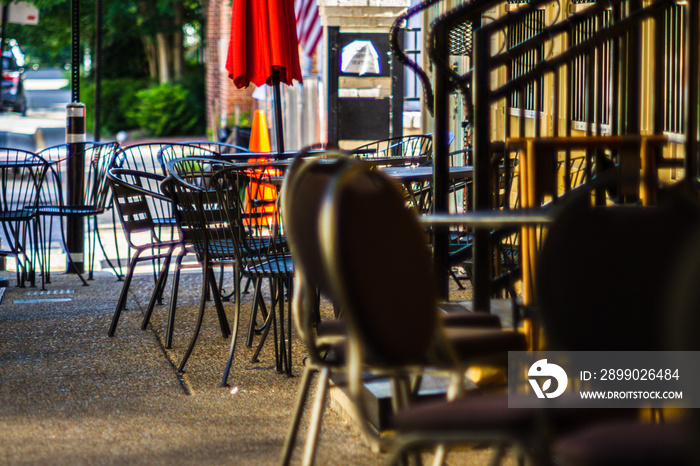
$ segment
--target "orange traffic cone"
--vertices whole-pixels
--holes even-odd
[[[249,150],[252,152],[271,152],[271,147],[264,110],[259,109],[254,111],[254,114],[249,145]]]

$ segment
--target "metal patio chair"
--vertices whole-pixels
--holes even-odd
[[[288,375],[292,375],[292,329],[290,304],[285,306],[287,292],[291,292],[294,269],[292,258],[288,250],[280,219],[278,194],[285,165],[276,165],[272,162],[255,164],[234,164],[216,172],[212,180],[212,184],[227,220],[228,227],[236,226],[232,233],[238,250],[237,267],[245,275],[259,283],[263,280],[269,280],[271,292],[270,309],[264,324],[264,331],[252,360],[256,360],[269,331],[273,329],[276,360],[276,369]],[[224,384],[226,381],[234,349],[233,341],[224,376]],[[251,317],[251,326],[254,325],[256,306],[254,301]]]
[[[125,308],[130,285],[137,265],[144,262],[157,262],[161,264],[152,295],[141,325],[141,329],[146,329],[152,312],[164,289],[172,257],[176,249],[180,249],[176,263],[178,267],[173,281],[172,294],[169,312],[166,345],[167,349],[171,346],[179,278],[179,265],[187,251],[185,239],[178,237],[170,239],[162,239],[153,218],[150,199],[154,199],[160,202],[170,202],[169,198],[160,193],[151,190],[147,187],[161,181],[166,177],[161,175],[120,168],[110,168],[108,175],[112,188],[114,202],[127,243],[134,252],[130,259],[121,292],[108,332],[108,336],[114,336],[121,313]]]
[[[38,265],[42,276],[42,288],[44,281],[43,275],[44,265],[42,259],[40,242],[42,238],[38,226],[37,216],[39,196],[39,192],[44,181],[48,165],[44,159],[31,152],[18,149],[0,148],[0,221],[8,250],[0,251],[1,256],[14,256],[17,266],[16,276],[18,286],[24,287],[26,281],[30,281],[31,286],[35,286],[36,274],[36,265]]]
[[[194,347],[200,330],[206,305],[205,294],[209,287],[217,287],[212,267],[233,265],[234,282],[239,284],[241,275],[260,279],[256,266],[268,265],[269,259],[259,260],[266,254],[273,240],[270,234],[274,229],[275,213],[258,211],[259,206],[267,207],[275,204],[266,201],[259,204],[257,195],[249,190],[249,181],[253,180],[260,165],[247,165],[241,168],[224,161],[194,158],[172,160],[168,164],[169,175],[162,187],[171,197],[176,207],[175,214],[184,236],[192,242],[204,270],[202,292],[198,321],[188,348],[178,368],[182,370]],[[222,381],[226,385],[234,355],[241,310],[240,287],[234,287],[235,307],[231,346]],[[275,325],[272,321],[267,324],[260,342],[256,357],[269,331]],[[257,229],[255,238],[245,238],[250,229]],[[248,199],[253,210],[246,210],[243,199]],[[281,352],[276,352],[278,366],[282,368]],[[268,319],[274,319],[274,312],[269,312]],[[258,304],[254,299],[253,308]],[[239,217],[245,214],[245,220]]]
[[[350,150],[351,153],[361,158],[370,160],[379,159],[383,161],[380,165],[416,165],[424,163],[432,158],[433,148],[433,140],[432,135],[412,135],[386,139],[367,143]]]
[[[105,211],[108,195],[107,171],[118,148],[118,143],[83,142],[53,146],[40,151],[39,155],[49,163],[49,169],[40,194],[38,213],[42,227],[42,232],[47,241],[43,250],[43,259],[46,271],[46,283],[50,282],[51,239],[54,226],[53,218],[58,217],[62,242],[67,254],[66,233],[62,219],[79,217],[87,219],[87,243],[88,281],[93,278],[96,247],[99,241],[99,232],[97,217]],[[75,159],[84,160],[85,166],[82,184],[76,186],[68,170]],[[85,278],[75,267],[73,261],[69,259],[69,264],[73,264],[73,272],[77,273],[83,284],[87,285]]]

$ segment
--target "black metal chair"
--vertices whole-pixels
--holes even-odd
[[[700,224],[700,203],[682,193],[673,193],[657,207],[626,206],[622,207],[591,207],[591,189],[582,189],[560,202],[555,213],[555,221],[548,231],[538,258],[536,289],[538,314],[545,332],[547,349],[573,351],[654,351],[663,349],[663,325],[669,279],[686,239]],[[486,440],[518,446],[522,452],[537,461],[549,461],[549,443],[563,435],[605,422],[618,422],[637,417],[637,411],[626,409],[555,409],[542,413],[532,409],[509,409],[506,395],[480,398],[464,398],[449,402],[437,402],[404,409],[393,418],[400,439],[392,458],[397,460],[403,451],[440,442],[461,443]],[[609,445],[609,436],[596,434],[570,437],[558,445],[563,455],[571,455],[583,439],[595,438]]]
[[[24,287],[27,280],[34,286],[36,277],[34,261],[39,264],[39,268],[43,272],[44,264],[40,252],[41,235],[37,223],[37,217],[39,194],[48,166],[47,162],[42,158],[31,152],[18,149],[0,148],[0,222],[2,226],[5,241],[9,250],[0,251],[1,256],[12,256],[16,259],[17,267],[17,285]],[[44,280],[42,272],[42,285]]]
[[[294,269],[292,258],[287,247],[279,212],[279,189],[286,164],[269,163],[237,164],[226,167],[214,174],[212,184],[227,219],[227,224],[236,228],[232,233],[238,250],[237,268],[259,284],[262,280],[269,279],[271,291],[270,311],[266,317],[264,332],[253,359],[255,361],[271,328],[274,332],[274,340],[276,359],[276,370],[292,376],[292,342],[291,311],[285,308],[287,292],[291,292]],[[224,377],[225,384],[233,353],[233,343]],[[251,326],[254,325],[256,307],[254,302],[251,318]]]
[[[114,157],[111,167],[126,169],[165,176],[165,167],[158,158],[160,151],[170,144],[166,142],[137,144],[120,148]],[[169,202],[153,199],[149,199],[152,218],[159,238],[174,238],[176,234],[175,222]],[[118,222],[115,216],[116,212],[113,208],[113,220],[115,225],[114,236],[114,241],[118,264],[120,269],[119,274],[123,274],[121,267],[127,258],[122,257],[121,248],[118,239],[116,226]],[[156,193],[160,192],[159,180],[144,179],[144,188],[151,192]],[[159,268],[159,263],[154,263],[153,273],[155,281]]]
[[[84,143],[63,144],[47,148],[38,153],[49,163],[49,170],[41,191],[38,212],[42,225],[42,231],[47,243],[43,249],[43,261],[45,265],[46,283],[50,282],[51,238],[54,226],[53,218],[87,218],[88,279],[92,280],[99,232],[97,217],[105,211],[108,194],[107,172],[118,147],[117,143],[84,142]],[[82,183],[78,183],[68,171],[71,166],[80,167],[79,163],[85,165]],[[61,219],[59,226],[64,248],[68,255],[65,228]],[[87,282],[75,266],[73,261],[69,256],[69,263],[86,286]]]
[[[150,199],[155,199],[161,202],[170,202],[169,198],[157,192],[152,191],[147,187],[166,178],[161,175],[120,168],[111,168],[108,174],[116,208],[128,245],[135,252],[130,259],[121,292],[108,332],[109,337],[114,336],[121,313],[125,307],[131,282],[137,265],[147,261],[161,263],[153,292],[141,325],[142,329],[146,328],[155,305],[162,294],[166,282],[172,255],[176,249],[181,248],[177,261],[178,265],[187,251],[185,240],[180,237],[172,239],[162,239],[153,218]],[[179,277],[179,267],[174,278],[168,321],[166,347],[170,347],[172,341],[175,307]]]
[[[276,212],[265,212],[258,210],[274,206],[274,202],[258,202],[257,192],[252,191],[250,180],[257,179],[266,172],[260,165],[247,165],[235,167],[224,161],[194,158],[184,158],[170,161],[167,167],[170,175],[163,184],[163,188],[171,197],[176,207],[175,214],[184,236],[192,242],[204,269],[201,304],[197,325],[189,346],[178,368],[182,370],[194,347],[200,330],[206,305],[205,293],[211,286],[218,307],[216,284],[212,267],[234,265],[234,283],[239,283],[241,275],[260,279],[259,271],[256,266],[264,268],[268,263],[268,259],[261,260],[268,252],[276,225]],[[235,308],[231,347],[221,383],[226,386],[235,350],[241,310],[240,287],[235,287]],[[274,311],[268,314],[269,322],[261,339],[255,359],[271,327],[274,327]],[[278,368],[282,367],[281,351],[277,354]],[[255,230],[255,238],[245,237],[251,230]],[[258,304],[254,299],[253,308]]]

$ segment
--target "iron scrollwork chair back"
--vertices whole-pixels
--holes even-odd
[[[31,152],[12,148],[0,148],[0,220],[9,251],[2,251],[0,254],[14,256],[17,263],[17,286],[25,286],[25,281],[29,280],[31,285],[35,285],[35,271],[34,262],[37,257],[42,275],[42,288],[44,262],[39,254],[41,237],[36,220],[39,198],[41,187],[45,180],[48,164],[43,158]]]

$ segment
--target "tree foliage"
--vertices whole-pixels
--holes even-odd
[[[202,3],[198,0],[128,0],[108,1],[103,2],[103,72],[105,77],[139,77],[148,76],[162,83],[180,79],[184,71],[184,48],[182,30],[184,24],[190,24],[199,31],[202,25]],[[40,10],[40,26],[8,24],[8,37],[15,38],[25,51],[30,64],[38,64],[42,66],[62,66],[70,62],[71,24],[71,0],[31,0]],[[93,50],[95,41],[95,1],[80,1],[80,25],[81,45],[84,49]]]

